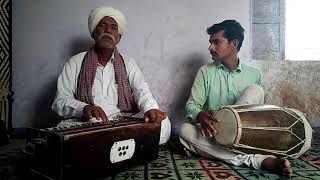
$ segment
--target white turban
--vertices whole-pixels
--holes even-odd
[[[99,7],[92,10],[91,11],[89,15],[88,22],[88,26],[90,34],[92,35],[93,32],[97,25],[103,17],[107,16],[111,17],[117,22],[118,26],[118,33],[122,35],[126,27],[126,20],[124,15],[118,10],[111,7]]]

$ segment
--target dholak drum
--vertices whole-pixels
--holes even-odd
[[[282,108],[271,105],[245,105],[241,106],[228,106],[224,107],[216,113],[216,117],[221,121],[218,124],[218,134],[214,137],[218,143],[231,150],[239,153],[252,154],[270,154],[297,158],[308,150],[311,145],[312,133],[312,129],[304,114],[297,110],[288,108]]]

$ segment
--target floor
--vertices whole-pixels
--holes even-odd
[[[174,180],[193,180],[197,179],[200,180],[204,179],[208,180],[213,179],[257,179],[261,180],[268,179],[285,179],[285,178],[259,170],[255,170],[245,167],[238,167],[216,160],[210,160],[196,156],[188,157],[171,143],[160,147],[158,159],[147,164],[134,167],[123,171],[111,177],[100,178],[100,180],[118,179],[129,180],[157,179]],[[320,179],[320,134],[316,133],[314,136],[313,144],[311,148],[308,152],[298,159],[289,159],[293,168],[294,174],[290,179],[295,179],[299,180],[308,179]],[[20,157],[20,151],[24,148],[25,142],[23,139],[11,139],[9,145],[0,147],[0,180],[17,180],[22,179],[21,174],[17,169],[18,161]]]

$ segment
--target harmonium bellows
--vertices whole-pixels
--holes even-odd
[[[99,177],[111,175],[134,165],[142,164],[154,160],[158,157],[158,153],[160,133],[161,126],[150,123],[146,123],[140,118],[124,117],[119,120],[114,121],[91,123],[85,123],[79,126],[74,126],[66,128],[58,128],[58,127],[43,129],[29,129],[25,152],[30,156],[31,161],[30,170],[34,173],[50,179],[91,179],[94,177]]]

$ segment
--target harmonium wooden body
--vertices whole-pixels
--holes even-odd
[[[92,179],[95,177],[105,177],[111,175],[134,165],[142,164],[157,159],[158,155],[160,132],[161,126],[150,123],[144,123],[143,119],[128,117],[124,117],[120,119],[122,120],[105,122],[85,123],[79,126],[74,126],[66,128],[58,128],[58,127],[43,129],[30,129],[28,133],[27,143],[25,152],[30,158],[30,169],[33,174],[37,174],[48,179]]]

